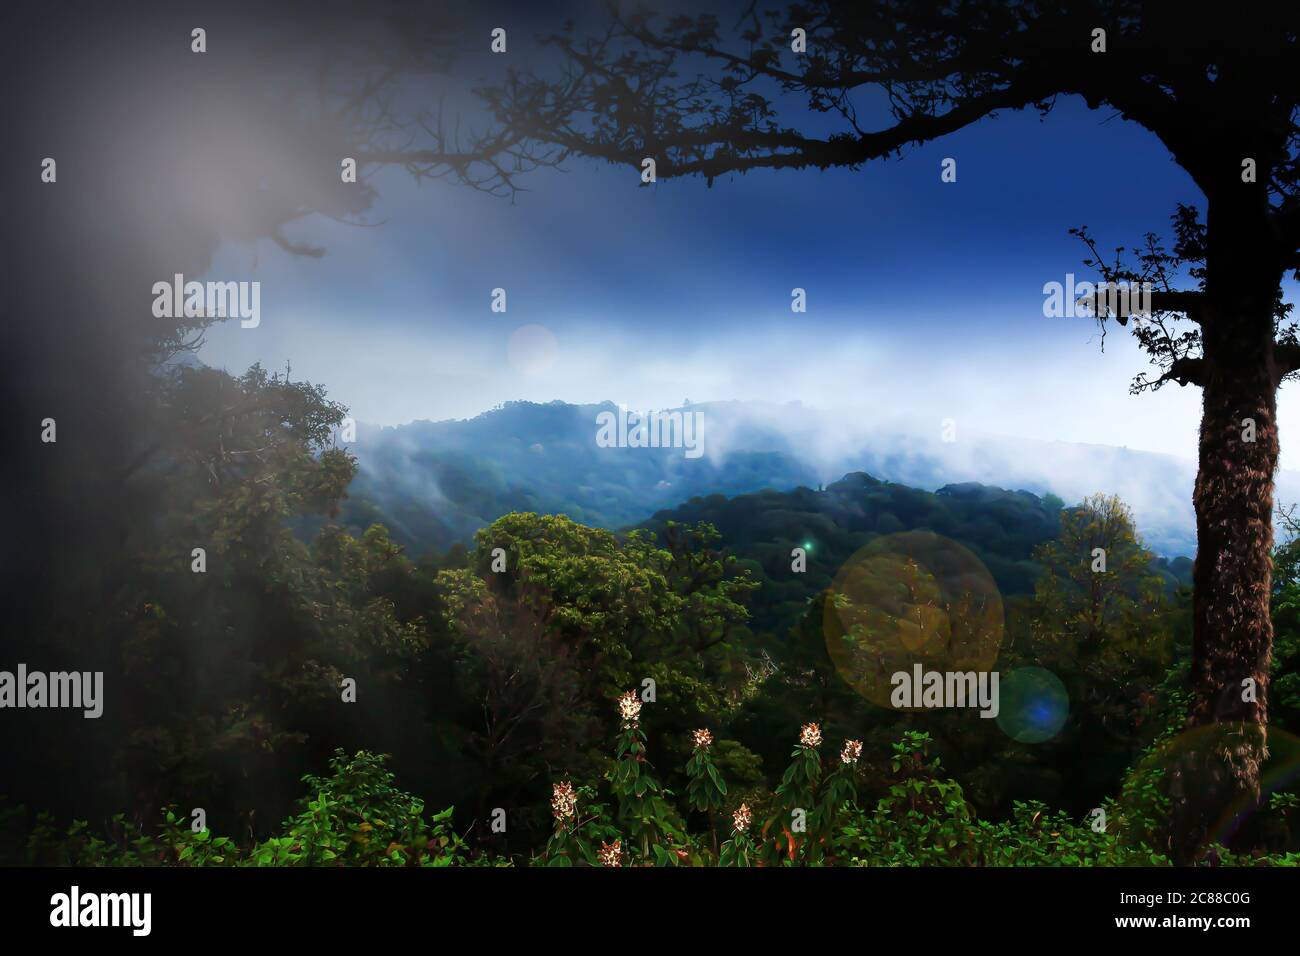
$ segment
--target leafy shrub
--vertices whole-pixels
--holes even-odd
[[[978,820],[959,783],[945,777],[927,732],[908,731],[891,747],[887,790],[869,811],[858,805],[859,741],[847,741],[829,769],[822,763],[820,726],[805,724],[781,782],[771,794],[751,794],[727,810],[733,795],[709,754],[714,742],[709,730],[695,731],[695,750],[687,764],[688,804],[710,820],[707,829],[692,834],[668,791],[655,780],[639,718],[640,703],[632,692],[619,699],[621,721],[604,787],[562,780],[552,784],[553,833],[532,864],[548,866],[1168,866],[1171,861],[1152,844],[1168,806],[1152,756],[1178,724],[1179,701],[1174,699],[1170,724],[1126,779],[1120,798],[1104,803],[1105,820],[1078,822],[1038,801],[1016,802],[1009,818],[1000,821]],[[107,866],[410,866],[509,865],[505,859],[487,854],[472,855],[451,827],[450,807],[425,820],[423,801],[397,788],[383,756],[363,751],[350,757],[336,750],[327,777],[304,776],[308,791],[299,812],[284,822],[281,835],[246,846],[204,830],[195,833],[173,806],[151,833],[120,815],[113,818],[106,837],[95,836],[81,820],[59,833],[48,815],[39,816],[28,834],[25,859],[0,863]],[[1299,866],[1300,853],[1235,853],[1216,845],[1205,855],[1207,865]],[[1270,809],[1284,820],[1297,810],[1294,794],[1279,794]],[[0,828],[20,821],[20,810],[0,812]],[[726,839],[718,843],[720,823],[730,813]]]
[[[1096,833],[1091,826],[1077,824],[1061,811],[1054,812],[1039,802],[1015,802],[1010,819],[1001,822],[977,821],[958,783],[941,778],[940,760],[931,757],[929,734],[909,731],[894,747],[890,763],[893,779],[886,795],[879,800],[873,814],[861,814],[836,836],[854,864],[876,866],[1081,866],[1168,865],[1168,859],[1143,844],[1129,846],[1108,827]]]
[[[384,767],[385,757],[362,751],[351,758],[336,750],[328,777],[304,776],[310,794],[301,801],[302,811],[284,822],[282,835],[245,847],[206,829],[195,832],[173,807],[167,808],[155,832],[149,832],[120,814],[112,818],[108,839],[91,834],[86,821],[76,821],[60,834],[47,814],[39,816],[27,840],[27,863],[54,865],[107,866],[446,866],[466,863],[465,845],[450,828],[450,807],[425,821],[423,801],[395,787],[393,774]]]

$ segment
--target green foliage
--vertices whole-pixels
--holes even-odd
[[[543,851],[535,860],[535,864],[552,867],[593,866],[600,865],[598,842],[602,847],[622,846],[620,833],[613,821],[607,805],[598,801],[596,788],[592,787],[574,788],[566,781],[557,785],[556,800],[552,804],[555,820],[554,830]],[[573,798],[572,811],[562,811],[557,805],[561,788],[569,788]]]
[[[747,832],[733,830],[731,838],[722,845],[719,855],[718,865],[724,867],[749,867],[758,865],[758,854],[754,843]]]
[[[816,807],[805,832],[780,824],[752,833],[748,806],[738,807],[727,840],[714,853],[707,833],[689,834],[644,762],[644,736],[635,722],[624,720],[616,741],[614,769],[606,776],[614,808],[601,800],[597,787],[559,782],[553,792],[554,831],[533,864],[548,866],[652,865],[791,866],[1166,866],[1171,861],[1145,841],[1152,823],[1140,806],[1127,806],[1135,794],[1146,795],[1149,782],[1136,770],[1119,801],[1109,803],[1104,827],[1081,822],[1038,801],[1017,801],[1009,818],[999,821],[979,820],[956,782],[945,778],[928,733],[909,732],[891,746],[888,787],[870,812],[857,806],[854,757],[825,774],[807,728],[772,804],[779,809],[798,799]],[[329,777],[304,776],[310,794],[300,802],[300,812],[284,822],[281,834],[246,847],[207,831],[193,832],[171,807],[154,830],[147,833],[120,815],[113,818],[107,839],[93,835],[83,820],[58,833],[47,815],[29,829],[23,859],[0,862],[103,866],[408,866],[508,865],[508,861],[494,854],[472,854],[450,827],[450,808],[425,819],[423,802],[396,787],[382,757],[362,751],[350,758],[339,752],[331,760]],[[1215,846],[1208,857],[1219,865],[1300,866],[1300,853],[1237,853]],[[1285,816],[1299,806],[1291,795],[1275,798],[1273,810]],[[723,795],[727,786],[706,769],[703,773]],[[14,810],[0,818],[12,825]]]
[[[666,529],[660,541],[641,531],[622,538],[559,516],[511,513],[480,531],[466,568],[444,569],[435,576],[443,622],[455,652],[456,691],[465,704],[459,718],[467,752],[482,769],[481,798],[532,804],[551,767],[561,766],[587,780],[602,772],[606,760],[599,748],[602,719],[611,697],[627,686],[641,687],[648,678],[662,689],[654,706],[656,727],[667,741],[679,740],[705,715],[715,715],[725,707],[719,689],[734,681],[740,666],[736,644],[746,633],[744,600],[753,586],[745,573],[715,550],[716,532],[706,527]],[[525,812],[520,822],[534,834],[544,825],[541,816]],[[727,756],[743,763],[746,754],[732,749]],[[675,757],[670,743],[660,756]]]
[[[1173,731],[1184,595],[1170,600],[1167,568],[1143,550],[1119,501],[1095,498],[1061,514],[1059,501],[967,485],[925,493],[854,474],[824,490],[697,499],[625,535],[585,526],[566,516],[510,513],[479,529],[473,548],[413,563],[382,523],[351,531],[333,522],[356,464],[330,440],[344,413],[320,389],[254,368],[238,379],[209,369],[185,370],[160,388],[173,434],[136,475],[156,498],[155,518],[126,541],[98,609],[53,632],[55,644],[92,648],[130,706],[91,724],[113,764],[93,791],[98,811],[60,814],[110,821],[101,836],[83,822],[57,833],[51,819],[10,814],[0,853],[21,861],[139,865],[445,865],[531,859],[549,865],[651,865],[1022,864],[1144,860],[1161,845],[1168,806],[1156,747]],[[1069,682],[1072,718],[1056,740],[1030,748],[1008,740],[996,724],[949,713],[905,715],[869,704],[846,683],[827,654],[824,607],[831,574],[861,548],[895,531],[919,527],[957,538],[983,559],[1004,588],[1008,623],[998,667],[1046,666]],[[1274,709],[1283,722],[1296,712],[1289,690],[1300,662],[1300,592],[1284,558],[1275,595]],[[609,698],[625,687],[656,688],[635,720],[624,717],[611,759],[605,741]],[[1294,851],[1294,794],[1274,794],[1270,849]],[[862,736],[866,754],[882,754],[901,737],[889,762],[821,754],[821,735]],[[545,808],[556,767],[572,775],[580,811],[560,818]],[[174,807],[201,806],[228,832],[248,832],[246,841],[193,832]],[[1102,835],[1072,821],[1090,806],[1104,806],[1112,824]],[[783,741],[808,713],[822,715],[815,733],[789,752]],[[509,838],[480,825],[496,806],[511,806]],[[451,809],[423,821],[425,806],[456,806],[471,847],[455,836]],[[1093,546],[1107,548],[1108,571],[1098,579],[1086,566]],[[311,794],[291,813],[287,795],[292,779],[305,780]],[[808,573],[790,572],[790,548],[810,545]],[[364,708],[339,700],[342,678],[355,679]],[[928,597],[922,603],[950,619],[963,610]],[[190,548],[205,547],[206,573],[190,570]],[[714,727],[718,740],[695,747],[692,732]],[[388,753],[407,794],[374,752]],[[173,807],[145,830],[158,805]],[[899,581],[914,593],[912,568]]]
[[[1169,641],[1152,640],[1152,625],[1162,609],[1164,582],[1152,569],[1153,556],[1139,542],[1131,513],[1117,497],[1098,495],[1087,499],[1078,507],[1062,512],[1061,535],[1036,549],[1035,558],[1045,569],[1034,590],[1038,612],[1034,637],[1042,659],[1066,673],[1079,675],[1083,697],[1088,697],[1086,685],[1114,686],[1120,673],[1129,673],[1133,682],[1154,683],[1169,660]],[[1121,693],[1115,698],[1137,699],[1137,693]]]
[[[689,804],[695,809],[711,814],[721,809],[727,795],[726,785],[710,754],[710,744],[697,744],[686,766]]]
[[[1293,734],[1300,735],[1300,523],[1291,508],[1281,510],[1280,515],[1287,538],[1275,551],[1272,603],[1272,615],[1274,627],[1274,642],[1270,670],[1269,699],[1270,720]]]
[[[972,865],[976,857],[978,829],[960,786],[953,781],[939,779],[940,760],[930,757],[930,735],[920,732],[909,732],[893,745],[889,766],[893,776],[887,792],[878,802],[874,815],[860,814],[856,820],[846,825],[839,836],[840,850],[856,865]]]
[[[266,795],[284,793],[307,766],[322,766],[332,748],[345,742],[340,683],[347,676],[376,699],[404,681],[432,638],[428,609],[398,609],[396,581],[415,572],[379,526],[358,539],[329,524],[310,545],[295,535],[292,527],[306,515],[332,515],[355,471],[355,461],[332,441],[346,411],[315,386],[255,366],[238,378],[209,368],[186,368],[158,380],[158,442],[142,453],[130,478],[150,500],[150,518],[134,523],[89,605],[76,611],[75,625],[59,629],[51,651],[101,668],[120,705],[82,733],[73,751],[105,752],[113,766],[97,796],[110,807],[129,799],[136,814],[169,802],[206,806],[215,819],[258,809],[269,823],[288,808]]]
[[[835,574],[857,551],[880,536],[906,530],[928,530],[961,543],[983,561],[1004,594],[1029,594],[1040,569],[1032,559],[1033,549],[1058,533],[1058,510],[1027,492],[1011,492],[974,484],[948,486],[932,493],[854,473],[819,490],[765,491],[728,498],[718,495],[695,498],[643,524],[656,532],[671,523],[706,523],[720,532],[728,550],[748,567],[762,586],[753,597],[754,630],[771,638],[764,646],[780,659],[786,655],[781,637],[801,619],[808,600],[828,586]],[[810,544],[806,573],[791,573],[791,549]]]
[[[818,789],[822,774],[821,758],[817,748],[821,737],[816,725],[806,725],[804,739],[792,750],[790,763],[776,789],[773,808],[764,827],[764,834],[772,839],[767,842],[765,859],[769,862],[790,865],[820,853],[819,842],[824,835],[815,827],[815,820],[809,815],[816,802]],[[817,743],[807,742],[808,727],[817,734]]]
[[[423,802],[394,787],[394,775],[383,767],[383,758],[363,751],[350,760],[339,751],[330,762],[332,773],[328,778],[303,777],[313,795],[303,801],[303,811],[286,823],[284,835],[259,844],[250,852],[250,863],[261,866],[347,865],[352,866],[449,866],[463,861],[464,844],[450,828],[452,808],[436,813],[426,823]]]
[[[678,861],[677,851],[685,836],[685,825],[670,803],[671,792],[662,788],[653,775],[653,768],[647,758],[646,738],[636,715],[641,708],[634,692],[629,692],[620,699],[623,718],[615,749],[615,761],[608,774],[610,789],[617,803],[617,822],[629,835],[629,845],[642,861],[663,865],[675,865]]]
[[[1144,846],[1127,848],[1108,830],[1099,834],[1086,825],[1075,824],[1064,811],[1053,812],[1040,802],[1016,802],[1010,819],[999,822],[977,820],[958,783],[941,777],[940,760],[931,757],[929,735],[912,731],[894,745],[890,765],[893,776],[886,795],[878,802],[874,814],[863,814],[840,831],[840,846],[856,865],[889,866],[1014,866],[1169,865],[1166,858]]]
[[[243,847],[206,829],[195,832],[173,807],[165,809],[160,824],[150,833],[121,815],[114,816],[107,840],[92,835],[85,820],[74,822],[64,833],[57,833],[48,816],[39,817],[27,840],[25,863],[56,865],[95,866],[419,866],[434,867],[466,864],[465,845],[450,827],[451,808],[424,819],[424,802],[397,788],[382,756],[362,751],[349,758],[339,750],[330,761],[331,774],[327,777],[303,776],[310,795],[301,801],[301,812],[283,822],[280,835]]]

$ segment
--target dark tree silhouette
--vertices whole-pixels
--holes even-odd
[[[1298,7],[1241,3],[1215,10],[1180,3],[1114,2],[1008,3],[992,0],[938,4],[823,0],[764,10],[756,3],[735,13],[666,17],[614,7],[600,35],[580,35],[572,29],[544,39],[563,54],[560,71],[520,70],[484,94],[502,126],[499,142],[548,144],[560,151],[635,166],[654,158],[657,178],[697,175],[709,179],[753,169],[856,168],[948,134],[1002,110],[1049,110],[1060,95],[1078,95],[1093,109],[1111,109],[1155,134],[1205,195],[1203,225],[1194,209],[1177,211],[1172,252],[1151,236],[1132,265],[1091,260],[1108,279],[1145,278],[1156,285],[1148,314],[1098,314],[1127,326],[1152,356],[1160,375],[1134,383],[1137,391],[1174,381],[1204,390],[1195,501],[1197,520],[1192,726],[1198,743],[1173,773],[1179,853],[1185,861],[1198,852],[1213,818],[1258,798],[1260,764],[1267,757],[1265,692],[1272,638],[1269,610],[1274,472],[1277,464],[1276,391],[1283,378],[1300,366],[1300,346],[1281,320],[1280,280],[1300,265],[1300,192],[1297,185]],[[877,102],[883,124],[868,123],[864,104]],[[1246,679],[1256,682],[1256,696],[1241,693]]]

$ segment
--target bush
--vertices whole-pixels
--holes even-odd
[[[465,845],[450,828],[451,807],[425,821],[423,801],[395,787],[393,774],[384,768],[385,757],[362,751],[351,758],[336,750],[327,777],[304,776],[310,795],[300,801],[302,811],[282,824],[283,835],[243,847],[204,828],[196,832],[174,807],[166,808],[155,832],[149,833],[120,814],[112,819],[107,840],[91,835],[86,821],[76,821],[60,834],[47,815],[39,816],[26,842],[25,864],[106,866],[446,866],[466,863]]]
[[[742,797],[730,790],[709,753],[716,743],[707,729],[694,732],[695,749],[687,765],[687,806],[707,821],[705,829],[690,833],[672,793],[656,782],[639,719],[640,703],[632,692],[619,699],[620,725],[604,786],[560,780],[552,786],[553,833],[532,864],[547,866],[1168,866],[1171,859],[1153,847],[1167,806],[1152,756],[1165,738],[1158,738],[1127,778],[1118,801],[1107,801],[1083,823],[1040,802],[1016,802],[1008,820],[978,820],[959,783],[945,777],[928,733],[908,731],[892,747],[886,791],[869,811],[858,805],[861,741],[847,740],[829,766],[823,765],[821,728],[815,722],[804,725],[781,783],[772,792],[749,791]],[[113,818],[106,839],[92,835],[83,820],[58,833],[47,815],[39,816],[26,841],[26,858],[1,863],[107,866],[413,866],[510,865],[508,860],[489,854],[472,855],[450,825],[450,807],[425,820],[423,801],[397,788],[381,754],[335,752],[328,777],[304,776],[309,795],[300,801],[301,812],[282,823],[282,834],[244,847],[205,829],[195,832],[172,806],[152,834],[120,815]],[[1237,854],[1216,845],[1205,855],[1207,865],[1298,866],[1300,854]],[[1278,795],[1271,810],[1284,818],[1297,810],[1293,795]],[[23,814],[13,810],[0,815],[0,826],[17,822]],[[1177,699],[1166,736],[1177,724]]]

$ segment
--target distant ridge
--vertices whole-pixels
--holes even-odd
[[[469,539],[477,528],[512,510],[561,513],[592,525],[615,528],[636,524],[698,495],[734,496],[766,489],[819,488],[857,471],[914,488],[956,496],[981,495],[1007,488],[1060,497],[1068,505],[1096,492],[1117,493],[1132,509],[1145,544],[1155,552],[1170,557],[1195,553],[1195,524],[1191,501],[1196,464],[1189,459],[1122,448],[961,432],[956,441],[945,442],[938,422],[905,429],[795,404],[708,402],[681,406],[679,410],[704,413],[704,456],[690,461],[676,448],[600,448],[596,444],[597,414],[618,409],[613,402],[585,404],[510,402],[470,419],[414,422],[397,427],[360,426],[353,450],[361,463],[345,516],[351,524],[383,519],[398,540],[417,548],[444,548]],[[1278,501],[1300,501],[1300,474],[1279,472]]]

